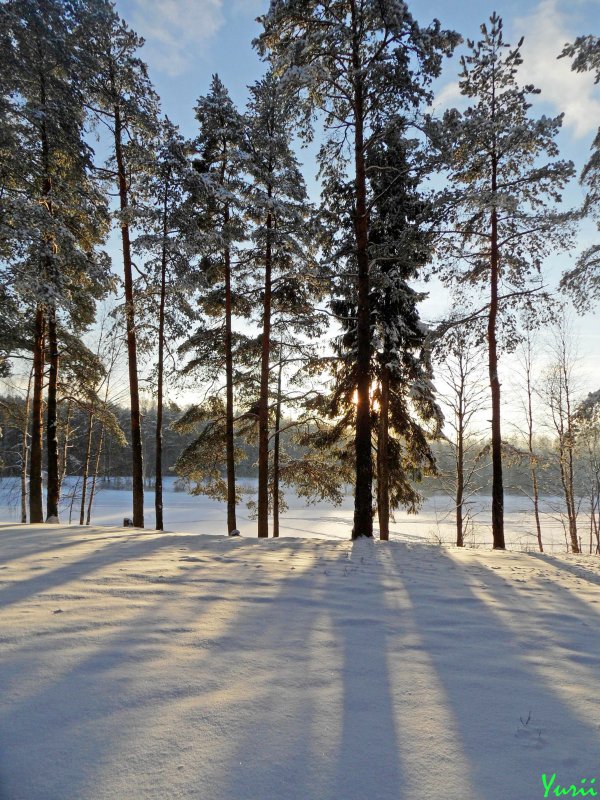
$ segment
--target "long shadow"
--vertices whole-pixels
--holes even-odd
[[[580,564],[575,565],[566,560],[557,559],[555,556],[544,553],[532,552],[531,556],[543,562],[550,564],[559,570],[569,573],[590,583],[600,586],[600,576],[594,573],[586,571],[585,566]]]
[[[52,570],[37,573],[30,577],[0,588],[0,608],[20,602],[29,597],[57,587],[76,578],[81,578],[91,573],[130,559],[146,557],[162,549],[175,546],[176,542],[169,534],[153,536],[134,534],[130,537],[114,540],[98,539],[98,547],[94,552],[76,561],[71,561]]]
[[[48,544],[44,541],[44,537],[38,531],[36,536],[14,537],[16,541],[10,541],[8,534],[0,531],[0,543],[2,546],[2,554],[0,558],[0,566],[12,562],[35,556],[42,558],[52,557],[50,554],[60,551],[67,550],[80,544],[87,542],[88,538],[69,539],[63,542],[52,544]],[[7,555],[5,545],[7,541],[10,548],[15,550],[15,554]],[[23,547],[24,542],[28,543],[27,547]]]
[[[547,590],[542,602],[539,593],[542,587],[534,586],[530,580],[521,591],[517,591],[515,585],[501,574],[490,570],[485,579],[487,587],[506,597],[505,604],[517,618],[510,630],[514,632],[515,643],[531,662],[548,671],[554,671],[560,663],[561,687],[578,687],[583,680],[589,681],[589,693],[585,695],[586,716],[596,719],[600,716],[600,701],[596,699],[594,688],[600,671],[600,607],[596,610],[573,590],[552,581],[551,587],[547,587],[547,576],[540,576],[540,583]],[[554,642],[548,642],[543,632],[545,628],[551,628],[554,635]],[[581,652],[583,640],[585,651]],[[558,562],[557,567],[561,567],[563,562]]]
[[[256,557],[274,555],[252,542],[190,538],[168,541],[175,549],[169,558],[179,566],[179,572],[165,579],[173,591],[99,640],[96,646],[94,625],[86,631],[73,631],[68,625],[49,639],[52,649],[38,654],[31,638],[25,647],[13,649],[3,668],[5,698],[10,684],[20,688],[0,720],[5,744],[0,773],[25,776],[25,785],[4,790],[7,800],[25,797],[29,800],[93,800],[116,796],[110,787],[120,779],[131,786],[127,793],[162,798],[178,794],[164,779],[190,742],[194,760],[177,778],[179,787],[192,785],[188,796],[229,797],[228,793],[203,795],[205,785],[231,738],[221,724],[236,726],[235,712],[223,716],[212,700],[215,695],[251,686],[252,675],[244,657],[244,645],[254,648],[254,640],[265,632],[270,639],[276,628],[291,635],[297,651],[301,655],[317,607],[306,596],[306,584],[299,568],[294,569],[293,550],[282,542],[276,548],[287,571],[280,584],[279,603],[264,595],[261,585],[272,587],[271,579],[262,579],[263,566]],[[160,540],[150,543],[142,537],[79,561],[39,579],[35,587],[40,591],[60,582],[70,572],[82,576],[101,565],[116,564],[121,558],[139,560],[155,553]],[[286,714],[285,700],[288,682],[276,672],[281,655],[276,634],[271,655],[257,666],[267,671],[268,687],[276,691],[270,705]],[[239,597],[239,571],[228,573],[230,565],[247,563],[249,586],[254,586],[253,597],[238,600],[239,614],[235,618],[235,606],[226,609],[222,631],[214,618],[223,613],[219,602]],[[305,602],[305,631],[290,629],[284,617],[292,599],[300,596]],[[188,638],[183,667],[170,659],[169,642],[177,634]],[[232,776],[229,761],[219,772],[219,785],[225,787]],[[165,583],[156,578],[140,599],[155,598],[154,589]],[[301,748],[303,725],[288,728]],[[218,742],[212,759],[206,759],[208,741]],[[80,632],[84,655],[73,662]],[[261,734],[267,739],[270,733],[268,714]],[[309,705],[297,711],[310,723]],[[64,626],[68,620],[67,613],[55,619]],[[197,764],[205,764],[203,775],[197,776]],[[203,559],[190,556],[196,549]],[[27,769],[27,763],[36,763],[36,769]],[[300,682],[306,678],[291,671]],[[134,771],[128,758],[139,766]],[[195,585],[202,594],[192,593]]]
[[[174,637],[200,634],[215,606],[216,594],[204,597],[202,605],[182,594],[156,598],[155,588],[164,589],[164,583],[158,579],[142,588],[141,600],[154,600],[131,618],[113,623],[114,633],[106,633],[108,622],[102,621],[102,637],[98,639],[94,622],[81,631],[70,626],[68,611],[55,619],[60,627],[52,633],[51,648],[39,653],[35,639],[29,638],[21,648],[14,648],[6,655],[0,675],[0,696],[11,699],[0,713],[0,800],[92,800],[120,796],[168,797],[172,794],[168,785],[158,794],[153,793],[166,766],[165,740],[180,732],[179,719],[165,727],[165,720],[174,708],[202,695],[208,687],[188,671],[183,671],[169,657]],[[192,581],[210,584],[210,570],[198,559],[167,581],[174,591]],[[125,794],[116,793],[108,786],[115,778],[129,785]],[[140,558],[152,552],[138,537],[137,547]],[[171,741],[167,758],[177,759],[179,746]],[[211,553],[213,543],[205,541],[198,549]],[[178,548],[171,558],[178,565],[182,558]],[[129,556],[136,546],[131,541],[125,551]],[[227,541],[218,549],[228,557]],[[144,766],[134,770],[133,761]],[[217,576],[215,586],[223,585]]]
[[[340,607],[333,622],[342,640],[344,660],[342,673],[343,687],[342,734],[338,757],[338,770],[336,784],[328,796],[330,800],[337,800],[341,797],[376,797],[380,800],[396,800],[402,796],[402,786],[406,778],[401,769],[399,744],[388,659],[390,631],[388,624],[389,610],[386,606],[385,594],[377,567],[373,569],[368,565],[372,580],[360,587],[356,607]],[[357,576],[375,554],[375,542],[358,541],[353,543],[352,560]],[[354,572],[348,574],[348,593],[357,591],[352,586]]]
[[[217,651],[225,644],[238,658],[221,672],[222,687],[246,686],[237,699],[241,718],[235,723],[235,711],[230,715],[231,727],[224,746],[224,757],[213,771],[209,768],[209,796],[215,800],[253,800],[257,798],[282,798],[300,800],[328,796],[322,792],[328,780],[328,765],[323,756],[323,729],[319,729],[319,718],[326,725],[330,724],[326,706],[319,708],[318,697],[327,697],[330,686],[336,679],[326,664],[315,661],[312,640],[323,633],[321,600],[327,578],[317,560],[308,566],[300,563],[293,547],[287,547],[282,539],[275,550],[281,558],[281,574],[274,594],[269,596],[258,591],[247,597],[233,624],[215,644]],[[331,659],[336,660],[337,642],[330,635],[327,645]],[[198,786],[207,781],[207,768],[198,777]],[[199,709],[188,720],[193,725]]]
[[[308,564],[302,562],[303,555],[294,544],[282,540],[267,545],[268,550],[253,547],[249,553],[237,549],[236,558],[249,558],[247,588],[232,624],[219,636],[210,641],[210,654],[218,679],[210,682],[208,697],[225,693],[229,701],[224,713],[214,713],[214,701],[207,705],[203,698],[182,720],[186,728],[213,742],[216,733],[218,747],[203,752],[203,758],[194,765],[194,781],[188,785],[189,796],[203,795],[214,800],[253,800],[257,798],[284,798],[288,800],[323,800],[334,795],[330,750],[334,747],[329,732],[335,737],[336,717],[330,699],[331,689],[340,677],[335,665],[340,659],[340,644],[327,621],[323,600],[333,567],[325,568],[318,555],[320,545],[315,544],[315,559]],[[263,556],[278,565],[264,581],[261,576],[267,562],[252,561],[252,556],[259,560]],[[338,557],[341,574],[346,552]]]
[[[508,797],[537,797],[543,794],[541,776],[580,763],[584,775],[594,770],[599,741],[597,727],[581,719],[560,696],[555,685],[551,684],[522,647],[512,627],[504,622],[490,603],[479,598],[474,590],[478,580],[507,596],[506,583],[495,576],[491,568],[474,570],[436,548],[434,562],[437,568],[426,581],[413,577],[405,583],[420,636],[434,666],[456,720],[465,755],[470,763],[477,798],[492,800]],[[404,547],[393,546],[390,551],[399,568],[410,554]],[[565,774],[570,781],[581,776]]]
[[[376,579],[366,587],[353,558],[345,547],[327,566],[317,560],[311,567],[281,581],[278,593],[260,608],[240,614],[234,629],[227,631],[228,640],[246,642],[263,653],[263,662],[258,668],[267,672],[256,675],[241,673],[251,692],[255,692],[252,711],[232,733],[235,742],[221,776],[215,775],[208,794],[215,800],[277,798],[288,800],[340,800],[352,797],[398,800],[402,781],[387,662],[387,638],[382,588]],[[224,680],[240,680],[239,665]]]

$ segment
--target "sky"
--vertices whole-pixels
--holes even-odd
[[[161,98],[164,112],[190,137],[197,129],[194,113],[196,99],[207,92],[213,74],[217,72],[228,88],[233,99],[242,107],[247,100],[247,86],[260,77],[265,67],[252,47],[251,41],[261,30],[255,18],[268,9],[268,0],[117,0],[117,9],[133,28],[146,39],[142,54],[149,66],[151,77]],[[481,0],[414,0],[408,4],[412,13],[423,26],[438,17],[443,27],[457,30],[466,39],[479,37],[479,27],[494,10],[503,18],[506,42],[515,43],[524,35],[522,81],[532,83],[542,91],[533,111],[553,115],[564,111],[564,123],[559,139],[562,157],[572,159],[579,173],[589,156],[590,148],[600,121],[600,88],[594,84],[592,75],[572,73],[568,59],[556,59],[565,43],[582,34],[597,33],[600,26],[600,1],[595,0],[503,0],[489,5]],[[600,335],[595,314],[583,317],[574,315],[573,328],[582,358],[583,371],[589,376],[589,392],[600,385]],[[545,277],[548,287],[556,287],[564,270],[572,267],[579,252],[597,241],[598,233],[591,220],[581,224],[575,252],[552,255],[546,266]],[[460,104],[457,81],[460,47],[453,58],[446,60],[442,76],[437,82],[434,109],[439,110]],[[430,284],[430,296],[421,309],[425,321],[433,322],[447,311],[447,292]],[[565,200],[571,205],[579,205],[584,196],[576,179],[567,190]],[[315,168],[309,153],[304,153],[306,180],[316,195]],[[504,369],[510,373],[512,363],[509,357]]]

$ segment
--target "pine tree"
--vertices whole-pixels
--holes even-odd
[[[188,224],[184,209],[188,190],[194,184],[194,175],[188,157],[191,147],[178,132],[177,128],[167,118],[161,124],[155,160],[140,177],[138,207],[136,211],[136,227],[142,231],[133,244],[133,249],[143,256],[149,304],[141,324],[157,335],[155,458],[155,498],[156,530],[163,530],[163,415],[165,387],[165,362],[169,343],[181,338],[189,322],[195,315],[192,305],[195,287],[196,273],[191,267],[191,258],[185,243],[185,230]]]
[[[261,276],[257,289],[261,301],[260,330],[260,374],[258,392],[258,492],[257,513],[259,537],[268,537],[269,495],[269,460],[271,373],[273,357],[273,320],[278,286],[285,287],[310,256],[310,227],[307,223],[309,210],[305,185],[298,162],[292,150],[292,140],[294,119],[293,100],[270,71],[266,76],[251,87],[247,116],[249,157],[246,165],[250,182],[248,210],[252,223],[252,244],[249,259],[256,274]]]
[[[85,142],[85,81],[89,71],[89,62],[83,48],[81,28],[82,9],[77,5],[31,0],[13,0],[2,7],[9,24],[12,71],[10,117],[19,119],[16,129],[20,149],[19,162],[6,186],[7,191],[22,194],[9,213],[9,226],[13,233],[11,259],[17,292],[35,304],[35,327],[33,335],[34,370],[30,492],[31,521],[41,521],[42,396],[46,337],[48,342],[47,453],[48,479],[47,517],[57,520],[60,488],[57,418],[60,352],[57,330],[63,317],[80,333],[93,321],[95,300],[109,289],[108,260],[97,248],[107,231],[106,201],[93,180],[92,152]]]
[[[571,292],[579,310],[586,310],[591,308],[593,302],[600,297],[600,244],[595,244],[582,253],[574,269],[565,273],[561,282],[561,287]],[[589,71],[595,74],[594,80],[597,85],[600,81],[600,37],[591,35],[579,37],[571,44],[565,46],[561,57],[572,57],[572,70],[579,72]],[[580,180],[587,192],[583,211],[595,217],[600,231],[600,126],[592,144],[592,153],[581,174]]]
[[[351,479],[328,457],[327,452],[314,446],[310,436],[316,422],[322,422],[314,413],[311,402],[319,393],[311,384],[314,373],[322,374],[320,367],[322,360],[319,344],[328,331],[328,318],[317,306],[329,288],[328,275],[324,274],[317,260],[315,242],[319,240],[316,230],[299,258],[291,259],[272,287],[271,362],[270,400],[272,427],[269,438],[272,443],[269,473],[269,489],[273,536],[279,537],[280,515],[286,508],[282,487],[291,487],[309,502],[327,499],[337,505],[342,501],[341,487]],[[313,231],[313,226],[307,221],[307,232]]]
[[[244,237],[244,222],[242,216],[244,185],[243,175],[244,155],[243,147],[244,129],[243,119],[218,76],[214,74],[208,95],[198,98],[195,112],[201,129],[195,143],[196,155],[194,166],[202,181],[192,199],[196,206],[189,213],[196,231],[189,232],[202,261],[203,276],[207,285],[199,301],[206,318],[183,347],[183,352],[196,351],[196,357],[187,370],[198,366],[198,353],[209,340],[215,345],[208,350],[209,359],[203,359],[202,369],[207,380],[215,380],[215,375],[224,370],[225,376],[224,434],[226,478],[227,533],[237,529],[236,509],[237,497],[235,470],[236,461],[234,396],[237,379],[234,357],[238,337],[233,330],[234,315],[244,313],[243,278],[238,267],[236,249]],[[187,469],[192,463],[186,460]]]
[[[260,51],[269,55],[275,70],[293,87],[297,86],[307,112],[307,125],[313,110],[323,111],[327,137],[320,153],[321,170],[326,174],[336,170],[345,177],[345,189],[351,199],[352,219],[351,259],[355,266],[353,284],[356,297],[356,348],[352,356],[356,391],[355,452],[356,475],[353,537],[372,536],[371,381],[372,347],[369,302],[371,287],[369,256],[369,229],[373,198],[369,197],[366,160],[368,151],[386,128],[388,120],[402,111],[412,111],[429,98],[428,86],[432,78],[439,74],[443,53],[450,53],[458,38],[456,34],[441,31],[437,20],[427,29],[421,29],[402,0],[272,0],[269,12],[262,18],[264,32],[258,41]],[[327,200],[335,206],[335,197]]]
[[[98,3],[95,16],[90,20],[88,32],[88,47],[97,64],[97,74],[91,88],[91,104],[97,121],[110,131],[110,160],[104,174],[116,184],[119,200],[119,209],[116,217],[121,233],[125,295],[125,319],[127,343],[131,423],[131,440],[133,495],[133,524],[137,527],[144,527],[143,453],[142,449],[137,336],[136,323],[136,297],[134,283],[131,238],[132,216],[136,202],[137,181],[155,157],[154,150],[158,128],[158,99],[148,77],[146,64],[138,58],[137,53],[144,42],[119,17],[111,4],[103,1]]]
[[[557,160],[558,150],[555,140],[563,117],[534,119],[530,114],[530,97],[539,92],[532,85],[519,86],[516,75],[521,64],[520,45],[513,49],[504,42],[502,20],[494,13],[489,26],[481,25],[482,39],[478,42],[468,42],[469,54],[463,57],[460,87],[462,94],[474,102],[463,114],[455,110],[446,113],[437,133],[440,145],[444,152],[456,193],[446,224],[457,234],[450,242],[454,249],[444,257],[453,265],[448,269],[440,268],[440,275],[449,283],[483,287],[489,292],[489,301],[483,310],[487,318],[487,339],[492,418],[492,524],[494,549],[504,549],[502,450],[499,363],[499,316],[509,302],[530,301],[532,292],[531,279],[539,275],[545,255],[568,245],[568,214],[555,213],[553,206],[561,200],[561,190],[573,174],[573,163]],[[457,271],[452,256],[458,256],[466,267]]]

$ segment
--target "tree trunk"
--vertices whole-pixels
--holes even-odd
[[[457,444],[456,467],[456,492],[455,497],[456,519],[456,547],[464,547],[464,520],[463,516],[464,508],[464,493],[465,487],[464,464],[465,459],[464,452],[464,440],[465,436],[464,425],[464,404],[463,395],[464,381],[461,386],[461,394],[459,397],[459,404],[457,424]]]
[[[235,446],[234,433],[233,365],[232,338],[232,285],[230,248],[226,247],[224,251],[225,277],[225,350],[226,372],[226,460],[227,482],[227,522],[228,534],[237,529],[236,512]],[[229,221],[229,210],[227,206],[224,213],[224,224],[227,225]]]
[[[43,426],[43,393],[45,354],[45,316],[43,306],[39,303],[36,310],[34,339],[33,366],[32,429],[30,456],[30,475],[29,488],[30,522],[36,523],[44,522],[43,509],[42,454]]]
[[[389,540],[389,522],[390,516],[389,493],[389,458],[388,454],[389,432],[389,370],[384,366],[381,377],[380,410],[379,430],[377,452],[377,503],[380,540]]]
[[[24,412],[22,431],[21,460],[20,480],[21,490],[21,523],[27,523],[27,477],[29,449],[30,449],[28,441],[29,435],[29,419],[30,407],[31,387],[33,376],[33,368],[30,372],[28,381]]]
[[[280,452],[280,430],[282,403],[282,383],[283,361],[283,344],[281,341],[279,353],[279,362],[275,418],[275,429],[273,451],[273,537],[279,538],[279,474]]]
[[[71,431],[70,425],[72,413],[72,400],[70,397],[67,404],[67,409],[65,417],[64,431],[62,447],[62,454],[60,459],[59,480],[59,489],[61,493],[65,477],[66,477],[68,468],[68,454]]]
[[[115,153],[117,167],[120,209],[122,216],[121,227],[125,292],[125,308],[130,398],[132,466],[133,512],[133,526],[144,528],[144,504],[143,459],[137,359],[137,348],[131,250],[129,225],[127,221],[127,214],[129,205],[127,175],[123,152],[121,110],[117,103],[114,108],[115,127],[114,131]],[[111,73],[112,92],[115,93],[114,78]]]
[[[526,342],[527,348],[525,355],[525,364],[527,403],[528,445],[530,473],[532,484],[534,515],[536,526],[536,533],[539,551],[544,552],[543,545],[541,523],[539,508],[539,489],[537,473],[537,460],[534,452],[533,445],[534,427],[532,394],[533,396],[532,375],[532,343],[529,331]]]
[[[163,467],[163,455],[162,451],[163,439],[163,402],[165,328],[166,285],[167,269],[168,206],[170,171],[166,177],[163,201],[161,263],[161,273],[159,315],[158,357],[157,380],[157,407],[155,441],[155,505],[156,529],[162,531],[164,527],[163,510],[163,483],[162,479]]]
[[[263,538],[268,537],[269,452],[269,376],[271,321],[272,261],[272,247],[271,234],[273,222],[270,210],[266,222],[265,276],[264,281],[263,316],[263,323],[261,357],[261,373],[259,407],[259,445],[258,468],[258,537]],[[272,186],[268,187],[268,197],[272,198]]]
[[[58,460],[59,456],[57,418],[58,398],[57,399],[58,385],[59,355],[56,325],[56,312],[54,307],[50,307],[48,311],[48,339],[49,373],[47,396],[47,427],[46,431],[47,443],[47,470],[48,474],[47,495],[47,520],[58,521],[60,493],[59,467]]]
[[[489,375],[491,395],[492,425],[492,523],[493,549],[505,549],[504,524],[504,502],[502,464],[501,411],[501,388],[498,371],[497,335],[499,271],[498,224],[497,210],[494,206],[491,213],[491,234],[490,285],[491,293],[488,323]],[[495,196],[497,190],[496,179],[497,165],[494,155],[492,173],[492,192]]]
[[[88,421],[88,427],[86,441],[86,447],[82,475],[82,486],[80,510],[80,517],[79,524],[83,526],[85,519],[86,499],[89,468],[91,457],[91,451],[93,432],[94,413],[90,409]]]
[[[91,516],[91,512],[96,489],[97,478],[98,474],[103,445],[105,427],[102,423],[98,443],[95,463],[87,511],[86,525],[90,526]]]
[[[354,99],[355,134],[354,149],[356,206],[354,220],[358,276],[356,385],[357,389],[355,445],[356,468],[354,521],[352,539],[373,536],[372,493],[373,469],[371,447],[370,383],[371,333],[370,329],[368,231],[367,193],[364,151],[364,104],[359,41],[359,25],[357,17],[356,1],[351,2],[353,38]]]

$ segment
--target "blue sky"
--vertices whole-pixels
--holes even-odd
[[[186,135],[194,135],[196,128],[193,109],[198,96],[207,92],[212,74],[218,73],[239,105],[245,105],[248,84],[259,78],[265,68],[250,45],[259,30],[254,18],[268,9],[268,0],[117,0],[117,9],[133,28],[146,39],[143,55],[162,101],[163,109]],[[475,0],[415,0],[409,3],[410,10],[422,25],[437,17],[444,27],[456,29],[466,38],[478,38],[480,25],[495,10],[503,17],[506,41],[514,43],[524,35],[522,80],[537,86],[542,91],[535,112],[551,114],[565,113],[564,126],[560,136],[561,155],[574,161],[579,172],[589,156],[590,147],[600,121],[600,88],[594,85],[592,75],[572,73],[568,60],[557,58],[564,44],[582,33],[600,33],[600,2],[596,0],[502,0],[494,5]],[[574,329],[579,338],[585,371],[590,377],[589,391],[600,386],[600,338],[596,316],[574,319]],[[443,74],[437,84],[436,106],[440,109],[460,103],[456,81],[459,51],[452,59],[446,61]],[[562,271],[573,264],[576,254],[559,254],[549,260],[546,273],[548,285],[556,287]],[[442,313],[446,292],[434,292],[423,308],[423,317],[433,319]],[[599,236],[594,224],[587,222],[581,226],[577,251],[589,246]],[[578,204],[584,196],[576,181],[566,195],[570,204]],[[309,186],[314,186],[314,165],[307,160],[305,172]]]
[[[238,103],[244,104],[247,85],[260,76],[263,68],[250,43],[259,30],[254,18],[268,8],[268,0],[117,0],[117,8],[132,27],[146,39],[143,56],[149,65],[152,78],[162,99],[164,110],[189,134],[194,131],[193,107],[197,97],[206,92],[212,74],[217,71]],[[541,89],[551,111],[565,111],[565,126],[582,151],[588,147],[600,117],[600,96],[589,77],[577,75],[570,71],[568,62],[555,60],[563,44],[581,33],[597,32],[600,22],[599,0],[509,0],[489,5],[478,0],[451,2],[447,0],[414,0],[410,5],[411,12],[424,25],[437,16],[445,27],[456,29],[465,37],[477,37],[480,25],[494,9],[503,17],[507,39],[512,42],[525,35],[524,53],[526,77]],[[454,57],[446,63],[444,73],[439,83],[441,102],[453,102],[458,59]]]

